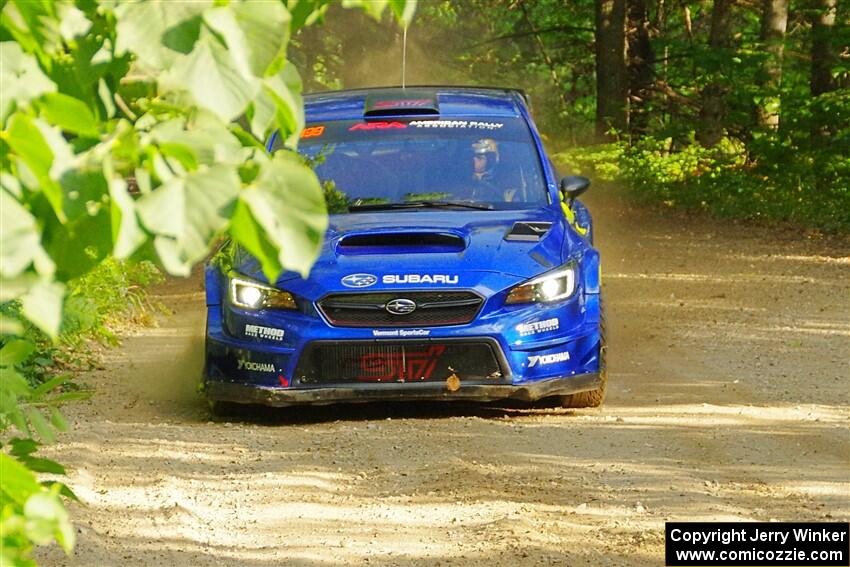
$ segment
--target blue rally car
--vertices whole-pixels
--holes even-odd
[[[584,177],[559,178],[542,145],[524,94],[518,90],[463,87],[408,87],[330,92],[305,96],[307,124],[298,150],[315,161],[317,174],[344,205],[331,214],[321,253],[308,278],[287,271],[271,283],[264,278],[256,260],[237,247],[229,267],[213,261],[206,268],[207,328],[203,389],[215,412],[233,409],[233,402],[279,406],[377,400],[517,400],[573,407],[599,406],[606,391],[605,327],[600,289],[600,262],[588,209],[576,198],[590,186]],[[269,149],[281,145],[273,136]]]

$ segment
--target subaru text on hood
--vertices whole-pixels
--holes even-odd
[[[590,214],[577,198],[590,184],[582,176],[559,179],[542,145],[523,92],[507,89],[448,87],[412,87],[331,92],[305,96],[306,124],[298,150],[315,162],[317,175],[344,204],[340,213],[332,214],[320,255],[307,279],[288,271],[267,282],[256,259],[232,244],[227,245],[230,262],[210,262],[206,269],[207,327],[203,389],[214,410],[223,411],[234,402],[279,406],[377,400],[543,400],[567,407],[598,406],[606,389],[604,318],[600,289],[600,264]],[[280,147],[273,135],[268,149]]]

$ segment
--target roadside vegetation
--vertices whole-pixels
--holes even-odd
[[[163,275],[150,261],[136,262],[107,259],[85,275],[69,281],[62,325],[55,341],[20,315],[20,301],[5,302],[0,308],[5,316],[21,325],[21,333],[4,339],[0,354],[0,363],[6,388],[13,389],[20,396],[14,405],[7,395],[0,400],[0,443],[3,474],[12,477],[3,481],[3,513],[0,519],[3,533],[2,551],[3,565],[26,565],[34,544],[43,544],[55,540],[68,552],[74,547],[74,530],[59,497],[75,498],[70,488],[52,479],[38,484],[35,473],[64,474],[64,467],[57,462],[37,456],[38,447],[54,440],[56,431],[66,431],[68,427],[59,407],[64,403],[89,397],[90,393],[72,381],[76,373],[96,368],[100,362],[98,354],[103,346],[117,346],[116,331],[131,325],[150,325],[159,307],[150,301],[146,291],[149,286],[162,281]]]

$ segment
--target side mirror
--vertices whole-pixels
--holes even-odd
[[[567,176],[562,179],[560,183],[560,189],[563,195],[571,202],[589,189],[591,181],[587,178],[582,176]]]

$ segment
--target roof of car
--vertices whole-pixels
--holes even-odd
[[[409,99],[414,97],[433,98],[439,102],[439,116],[449,116],[514,117],[520,114],[519,106],[526,100],[524,92],[516,89],[489,87],[427,86],[418,86],[400,87],[384,87],[331,91],[308,94],[304,96],[307,122],[326,120],[355,120],[363,118],[367,97],[371,99],[386,97],[388,101],[398,98]],[[404,116],[405,112],[399,111],[398,116]]]

